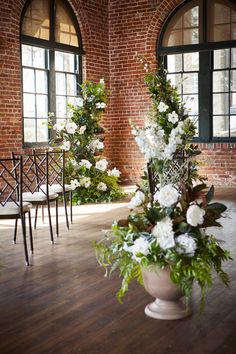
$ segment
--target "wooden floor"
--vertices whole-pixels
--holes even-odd
[[[63,209],[59,209],[61,213],[60,221],[61,235],[55,245],[50,245],[48,228],[47,224],[40,226],[35,234],[35,253],[31,259],[31,267],[24,266],[23,251],[20,234],[16,245],[11,245],[12,227],[7,223],[1,221],[0,226],[1,241],[0,246],[1,254],[0,259],[4,265],[0,277],[0,354],[34,354],[38,353],[73,354],[79,353],[86,354],[98,353],[103,354],[204,354],[236,354],[236,261],[224,265],[232,277],[231,288],[227,290],[217,279],[213,288],[207,297],[207,306],[203,315],[198,312],[199,289],[193,288],[193,304],[194,312],[191,317],[177,321],[165,321],[150,319],[144,315],[144,306],[153,299],[138,285],[132,284],[122,306],[116,301],[115,294],[119,286],[119,280],[117,276],[109,280],[103,277],[103,270],[98,267],[93,252],[92,241],[101,239],[101,229],[108,229],[113,219],[124,217],[127,213],[126,203],[114,204],[91,206],[77,206],[75,212],[75,221],[68,233],[66,229],[63,216]],[[234,256],[236,255],[236,190],[218,192],[218,199],[224,200],[229,207],[231,218],[223,219],[224,229],[215,231],[226,242],[227,247],[231,249]]]

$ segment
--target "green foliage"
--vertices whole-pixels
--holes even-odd
[[[116,199],[119,199],[125,196],[118,184],[120,173],[117,169],[108,170],[108,163],[102,155],[104,145],[103,140],[104,129],[101,125],[101,118],[106,106],[107,98],[107,93],[105,87],[104,80],[101,79],[99,83],[95,83],[91,81],[84,81],[81,87],[81,97],[78,98],[75,105],[69,104],[68,109],[70,113],[70,121],[55,124],[50,126],[56,130],[56,136],[52,143],[55,146],[61,146],[68,150],[68,156],[66,170],[66,183],[72,182],[75,189],[73,196],[73,202],[76,204],[91,202],[109,202]],[[100,168],[96,165],[101,159],[104,163]]]

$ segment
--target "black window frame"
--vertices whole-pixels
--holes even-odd
[[[213,137],[213,127],[212,106],[213,92],[212,88],[213,76],[213,56],[214,50],[236,48],[236,40],[231,40],[219,42],[211,42],[207,40],[207,0],[200,0],[199,17],[199,30],[201,28],[201,33],[199,33],[199,38],[201,38],[201,42],[197,44],[191,44],[178,46],[164,47],[162,44],[164,35],[168,25],[171,20],[184,5],[189,4],[194,0],[186,0],[176,7],[169,16],[165,22],[163,27],[157,40],[157,58],[160,66],[167,68],[167,55],[174,54],[178,54],[194,52],[199,52],[199,136],[194,138],[194,141],[202,143],[232,143],[236,142],[236,137]],[[207,88],[206,82],[210,82]],[[229,1],[233,3],[231,0],[227,0]]]
[[[25,5],[22,13],[20,25],[20,46],[21,68],[21,96],[22,108],[23,106],[23,76],[22,53],[22,45],[25,45],[43,48],[48,50],[49,54],[48,81],[48,111],[56,113],[56,81],[55,58],[55,51],[66,52],[78,56],[78,72],[76,73],[77,81],[77,92],[79,95],[79,86],[82,82],[82,58],[85,53],[83,49],[82,38],[78,22],[74,12],[67,0],[62,0],[71,19],[75,28],[78,40],[78,47],[56,42],[55,39],[55,4],[56,0],[48,0],[49,8],[50,27],[49,40],[42,39],[29,36],[21,33],[22,28],[22,24],[28,7],[34,0],[28,0]],[[34,147],[47,146],[49,142],[52,137],[53,131],[49,128],[49,137],[48,141],[42,142],[25,142],[24,135],[24,121],[23,108],[22,110],[22,142],[23,148]]]

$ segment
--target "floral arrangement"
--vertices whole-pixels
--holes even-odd
[[[221,203],[212,202],[214,194],[214,187],[208,188],[203,177],[198,175],[197,163],[194,158],[201,152],[191,142],[195,133],[195,126],[193,121],[189,118],[184,106],[180,101],[177,91],[160,71],[156,74],[147,74],[145,79],[152,99],[152,108],[147,127],[141,128],[132,125],[132,132],[141,151],[149,163],[154,179],[140,187],[128,205],[131,211],[126,220],[121,220],[114,223],[111,229],[100,242],[95,242],[96,257],[100,265],[106,269],[106,274],[110,274],[118,268],[122,281],[121,287],[117,294],[120,301],[128,289],[129,284],[132,279],[136,279],[139,283],[143,284],[141,269],[146,268],[152,269],[169,267],[171,280],[180,286],[186,298],[190,297],[193,283],[198,283],[201,289],[201,298],[203,306],[206,289],[212,285],[214,270],[226,286],[229,282],[229,278],[222,268],[222,262],[231,259],[229,252],[222,248],[221,242],[216,239],[207,228],[214,226],[221,227],[219,220],[227,208]],[[152,194],[148,186],[156,180]]]
[[[69,104],[70,120],[58,122],[51,127],[56,131],[56,136],[53,140],[53,145],[56,145],[67,151],[69,156],[66,171],[67,180],[74,190],[73,199],[74,203],[81,203],[103,201],[110,201],[124,196],[118,184],[120,175],[120,171],[117,168],[109,169],[109,163],[102,154],[104,146],[103,137],[104,130],[100,124],[102,115],[106,107],[107,97],[104,80],[102,79],[97,83],[85,80],[81,86],[81,96],[76,99],[76,105]]]

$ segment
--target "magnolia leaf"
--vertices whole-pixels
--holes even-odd
[[[206,208],[208,210],[212,210],[212,211],[214,210],[218,212],[223,213],[227,208],[224,204],[216,202],[214,203],[208,204]]]
[[[207,188],[207,185],[204,183],[200,184],[199,184],[194,187],[192,191],[192,193],[197,193]]]
[[[207,194],[206,195],[206,200],[208,204],[211,202],[214,196],[214,186],[212,185],[209,190]]]

